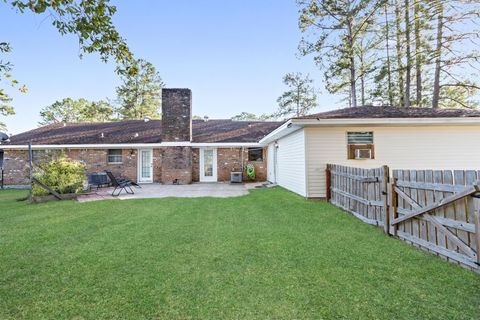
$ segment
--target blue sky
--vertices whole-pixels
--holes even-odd
[[[160,73],[167,87],[187,87],[193,90],[193,113],[202,116],[207,115],[211,118],[228,118],[243,111],[260,114],[273,112],[277,106],[276,99],[284,90],[281,78],[287,72],[299,71],[310,74],[320,92],[318,112],[334,108],[336,99],[327,94],[322,82],[322,74],[314,64],[311,57],[297,58],[297,45],[301,36],[297,26],[297,8],[294,0],[205,1],[113,1],[118,10],[114,18],[115,24],[137,58],[142,58],[152,62]],[[14,64],[13,76],[19,81],[26,84],[29,90],[25,95],[11,90],[17,115],[0,119],[6,123],[10,133],[17,133],[37,127],[40,109],[64,97],[95,99],[115,98],[115,87],[120,83],[113,63],[103,64],[95,53],[80,60],[77,39],[73,36],[61,36],[45,16],[29,14],[18,14],[0,1],[0,17],[1,41],[10,42],[14,51],[6,58]]]

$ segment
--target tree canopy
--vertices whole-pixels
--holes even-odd
[[[283,119],[295,116],[296,117],[307,115],[310,111],[318,105],[316,92],[313,86],[313,81],[309,76],[298,72],[296,73],[289,73],[284,76],[283,81],[288,88],[277,100],[279,107],[277,111],[272,116],[272,118],[281,118]]]
[[[133,61],[129,68],[134,68],[138,71],[133,74],[127,71],[130,69],[124,69],[120,70],[120,75],[122,79],[122,84],[117,89],[117,94],[119,106],[118,112],[123,119],[142,119],[146,117],[155,118],[160,118],[161,95],[161,91],[164,84],[159,74],[151,63],[142,59],[138,59]]]
[[[231,118],[231,120],[236,121],[256,121],[267,120],[269,117],[267,114],[257,115],[253,113],[245,112],[241,112],[241,113],[236,115]]]
[[[102,61],[108,61],[111,57],[115,60],[118,66],[117,70],[123,69],[123,71],[133,74],[137,71],[130,63],[133,57],[124,38],[117,31],[112,21],[112,17],[116,11],[116,7],[110,4],[108,0],[85,0],[81,1],[63,0],[2,0],[6,5],[15,9],[19,14],[29,11],[40,15],[44,15],[46,19],[50,19],[54,27],[63,35],[72,34],[77,36],[79,45],[80,57],[87,53],[98,53]],[[18,81],[12,79],[11,71],[12,67],[11,63],[5,59],[5,54],[12,51],[8,41],[0,41],[0,114],[4,116],[14,114],[14,109],[11,104],[11,96],[6,92],[5,87],[18,85]],[[22,92],[26,91],[26,86],[18,86]]]
[[[358,106],[359,91],[362,106],[381,99],[384,105],[407,107],[411,106],[424,107],[477,107],[479,98],[480,86],[478,75],[480,71],[480,2],[469,0],[299,0],[299,25],[303,35],[299,45],[299,50],[302,55],[312,55],[314,60],[323,71],[327,90],[331,93],[342,95],[351,107]]]
[[[67,122],[99,122],[110,121],[113,119],[114,109],[112,105],[108,102],[103,100],[95,102],[89,101],[85,99],[81,99],[75,100],[70,98],[66,98],[60,101],[57,101],[41,110],[40,115],[42,119],[39,125],[46,125],[54,123]]]

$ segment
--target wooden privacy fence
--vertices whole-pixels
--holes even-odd
[[[391,175],[387,166],[375,169],[364,169],[328,164],[327,169],[327,199],[332,203],[350,212],[365,222],[383,227],[385,232],[450,260],[454,261],[480,272],[480,259],[479,255],[480,241],[480,171],[468,170],[393,170]]]
[[[385,222],[389,218],[387,213],[388,209],[387,193],[388,187],[388,176],[389,170],[387,166],[374,169],[368,169],[349,167],[339,165],[327,164],[327,199],[333,204],[351,213],[363,221],[370,224],[382,226],[389,226]]]

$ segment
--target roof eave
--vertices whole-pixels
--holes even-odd
[[[261,139],[259,143],[265,145],[270,143],[294,132],[302,128],[302,126],[293,123],[292,120],[288,120],[288,121],[270,133],[262,139]]]
[[[102,144],[32,144],[32,150],[55,149],[129,149],[150,148],[173,147],[191,147],[195,148],[204,147],[222,148],[235,147],[255,147],[262,146],[262,144],[258,142],[164,142],[160,143],[134,143]],[[0,144],[0,149],[7,150],[24,150],[28,149],[28,145],[24,144],[10,144],[4,145]]]

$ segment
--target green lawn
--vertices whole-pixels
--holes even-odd
[[[35,205],[15,201],[26,194],[21,191],[0,191],[0,319],[317,319],[480,319],[480,276],[416,249],[400,241],[387,238],[380,228],[367,225],[348,214],[324,202],[307,201],[280,188],[264,190],[254,190],[249,196],[226,199],[162,199],[96,202],[92,203],[57,202]]]

